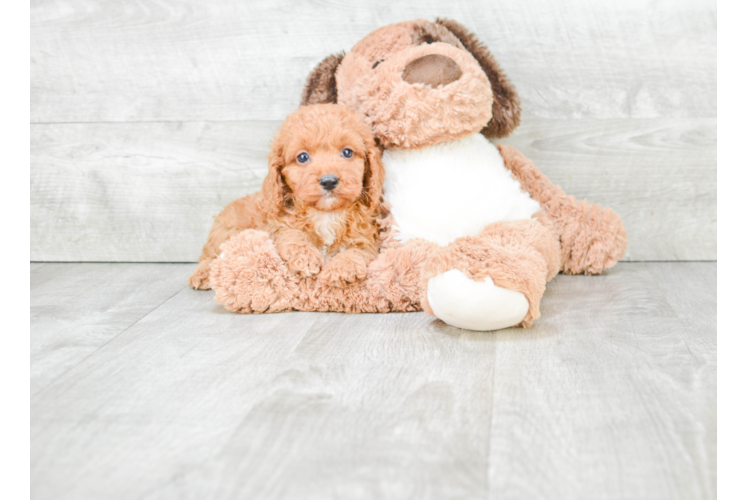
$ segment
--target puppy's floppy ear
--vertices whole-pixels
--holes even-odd
[[[492,118],[480,133],[489,138],[498,138],[507,136],[519,125],[521,110],[519,98],[514,87],[505,76],[486,46],[478,40],[476,36],[468,31],[465,27],[453,20],[438,18],[435,23],[444,26],[454,34],[478,62],[488,77],[493,93],[493,108]]]
[[[312,72],[308,75],[306,83],[302,93],[301,105],[337,103],[337,91],[335,77],[335,73],[345,54],[341,52],[340,54],[332,54],[319,63]]]
[[[291,190],[283,178],[281,171],[285,164],[284,159],[284,149],[279,138],[277,136],[272,144],[268,155],[269,163],[269,168],[268,173],[262,184],[262,190],[263,196],[268,203],[272,205],[278,213],[283,209],[292,207],[293,203],[292,194]]]
[[[384,180],[385,172],[384,166],[381,159],[381,150],[372,137],[365,139],[366,148],[365,169],[363,183],[362,202],[371,209],[379,205],[382,197],[382,189]]]

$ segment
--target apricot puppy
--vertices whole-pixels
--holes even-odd
[[[199,264],[188,282],[195,289],[209,289],[210,263],[219,256],[222,243],[245,229],[258,229],[268,232],[274,240],[280,256],[288,265],[290,270],[304,277],[317,276],[324,284],[342,286],[365,279],[368,264],[379,252],[378,221],[381,211],[384,170],[379,149],[369,128],[354,111],[336,104],[320,104],[302,107],[287,117],[274,138],[269,155],[269,171],[260,191],[232,202],[216,217],[201,255]]]

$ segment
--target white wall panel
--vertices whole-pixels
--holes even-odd
[[[276,125],[296,107],[307,71],[328,54],[348,49],[368,32],[383,24],[417,18],[451,17],[469,27],[487,44],[517,87],[523,104],[523,124],[506,142],[516,146],[570,193],[612,207],[622,215],[630,236],[628,260],[716,259],[716,6],[712,1],[642,2],[528,0],[520,2],[337,2],[285,1],[245,2],[237,0],[194,1],[34,0],[31,9],[31,244],[33,260],[88,261],[182,261],[196,258],[212,218],[228,201],[258,188],[266,168],[264,156]]]

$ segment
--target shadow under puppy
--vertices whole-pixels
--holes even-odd
[[[199,264],[187,282],[195,289],[210,289],[210,265],[219,256],[222,243],[246,229],[258,229],[270,234],[280,255],[291,271],[305,277],[317,275],[320,282],[328,285],[343,286],[363,280],[366,276],[366,267],[379,253],[379,221],[382,208],[382,187],[384,172],[380,153],[370,129],[354,111],[337,104],[321,104],[302,107],[287,117],[274,138],[269,155],[269,171],[260,191],[231,202],[216,218],[199,260]]]

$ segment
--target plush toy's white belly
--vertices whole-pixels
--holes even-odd
[[[384,196],[392,206],[392,214],[399,230],[398,239],[403,242],[413,238],[421,238],[444,245],[462,236],[477,235],[489,222],[528,219],[540,209],[540,205],[526,193],[506,168],[498,149],[481,134],[475,134],[463,139],[445,142],[417,150],[386,150],[383,156],[386,173],[384,185]]]

